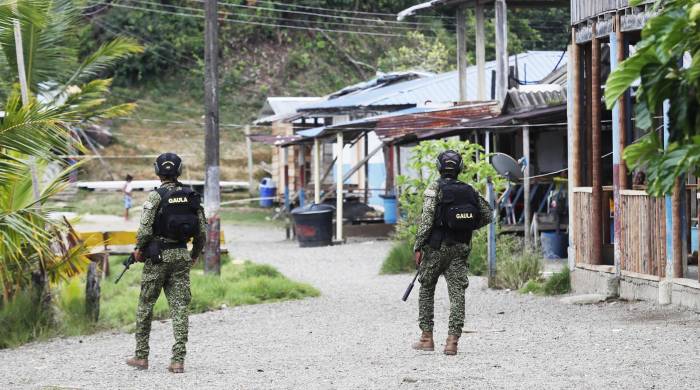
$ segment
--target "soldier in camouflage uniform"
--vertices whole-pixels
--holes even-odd
[[[420,340],[412,346],[415,350],[434,351],[433,331],[434,321],[434,293],[439,276],[444,275],[447,284],[450,303],[450,310],[448,336],[444,352],[448,355],[455,355],[464,323],[465,313],[465,291],[469,284],[468,275],[468,258],[470,251],[470,243],[453,243],[442,241],[438,250],[428,245],[435,226],[439,205],[442,199],[439,181],[435,181],[424,191],[424,203],[414,247],[416,265],[419,269],[419,280],[421,284],[419,295],[419,325],[422,332]],[[462,168],[461,156],[453,151],[444,151],[438,158],[438,167],[442,180],[457,178]],[[488,225],[492,219],[492,211],[487,201],[475,191],[472,192],[476,195],[479,218],[477,228]]]
[[[202,206],[197,211],[197,218],[199,226],[199,232],[193,239],[192,251],[180,247],[168,249],[169,245],[178,243],[165,237],[159,237],[154,234],[154,225],[162,196],[154,189],[149,195],[144,205],[137,236],[135,255],[137,262],[145,261],[142,273],[141,288],[137,311],[136,328],[136,347],[135,356],[127,360],[128,365],[141,369],[148,369],[149,339],[154,305],[163,289],[169,305],[175,341],[172,350],[172,358],[169,371],[175,373],[184,373],[184,361],[188,336],[188,307],[191,297],[189,272],[204,248],[206,237],[206,222]],[[181,168],[181,160],[177,155],[170,153],[159,156],[155,163],[156,171],[162,183],[160,188],[171,190],[181,190],[183,185],[177,181]],[[144,258],[143,251],[154,238],[160,240],[166,248],[161,251],[161,262],[155,262]]]

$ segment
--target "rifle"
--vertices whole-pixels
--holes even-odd
[[[115,283],[116,284],[118,283],[125,273],[130,267],[132,265],[136,262],[136,260],[133,254],[133,253],[122,263],[125,267],[122,272],[116,280]]]
[[[408,298],[410,294],[411,293],[418,276],[419,276],[419,271],[418,269],[412,281],[407,288],[404,294],[402,299],[404,302],[407,301]]]

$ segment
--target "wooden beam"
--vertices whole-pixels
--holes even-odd
[[[509,63],[507,45],[508,26],[507,25],[507,9],[505,0],[495,0],[495,25],[496,51],[496,99],[502,102],[505,98],[508,84],[508,77]]]
[[[302,208],[305,204],[305,193],[306,177],[305,166],[306,148],[304,144],[301,144],[297,147],[299,148],[298,165],[298,185],[297,183],[298,190],[299,204]]]
[[[627,106],[630,98],[630,94],[628,89],[618,100],[617,109],[619,113],[617,119],[619,131],[617,137],[613,138],[613,142],[617,142],[620,156],[622,156],[627,142],[627,135],[629,130],[627,114],[629,110]],[[616,14],[615,21],[616,60],[618,65],[625,60],[628,54],[627,41],[621,25],[621,14]],[[629,189],[628,176],[628,171],[625,162],[620,159],[617,171],[618,178],[617,179],[620,189]]]
[[[320,174],[320,143],[318,138],[314,138],[313,155],[313,162],[314,194],[314,204],[320,204],[321,187]]]
[[[672,239],[673,261],[673,278],[683,278],[683,241],[682,237],[683,233],[682,212],[682,198],[681,194],[684,190],[684,186],[681,178],[680,177],[675,180],[672,196]]]
[[[592,109],[593,105],[591,104],[592,98],[592,43],[588,43],[585,48],[585,72],[584,76],[585,86],[585,109],[586,109],[584,122],[585,126],[585,149],[586,153],[585,168],[584,172],[585,176],[585,182],[581,184],[586,186],[591,185],[592,181],[592,114]]]
[[[336,241],[341,242],[343,241],[343,189],[344,185],[343,164],[343,153],[344,147],[343,132],[339,131],[337,134],[336,148],[337,152],[336,165],[336,235]]]
[[[459,77],[459,93],[460,101],[463,102],[467,101],[467,74],[466,41],[466,5],[458,5],[455,18],[457,34],[457,62]]]
[[[531,222],[530,175],[531,171],[530,150],[530,135],[529,128],[527,125],[522,127],[523,156],[525,159],[526,163],[523,180],[524,184],[523,198],[524,210],[524,237],[525,247],[529,249],[531,248],[531,243],[530,228]]]
[[[613,167],[613,182],[614,226],[613,230],[614,242],[614,262],[616,271],[616,275],[621,276],[621,262],[624,242],[622,240],[622,199],[620,191],[624,188],[621,182],[626,173],[622,175],[622,167],[625,167],[621,157],[622,149],[624,146],[624,133],[621,134],[621,122],[625,122],[624,117],[625,113],[617,104],[612,111]],[[619,54],[619,49],[622,44],[618,39],[621,34],[619,34],[619,15],[616,15],[615,27],[616,31],[611,33],[609,37],[610,47],[610,52]],[[621,60],[618,55],[610,55],[610,66],[611,72],[617,69]],[[622,140],[621,144],[617,141]]]
[[[591,246],[592,246],[590,263],[596,265],[602,264],[603,227],[602,194],[602,165],[601,102],[601,45],[599,40],[595,35],[595,24],[593,25],[594,37],[592,41],[591,58],[591,100],[588,102],[591,107],[591,115],[590,119],[592,134],[591,146],[592,156],[591,164],[592,176],[592,202],[591,211],[592,215],[591,226],[592,231]]]
[[[574,271],[575,265],[575,237],[580,228],[576,224],[577,219],[575,207],[573,207],[573,189],[579,185],[580,181],[580,155],[581,151],[580,138],[580,55],[579,46],[573,41],[573,43],[569,46],[568,51],[569,58],[568,65],[568,74],[569,74],[567,90],[567,135],[568,141],[567,156],[567,160],[569,172],[568,191],[568,198],[571,205],[569,208],[569,220],[568,249],[569,269]],[[572,30],[572,36],[576,31]]]
[[[482,101],[486,100],[486,82],[485,59],[485,24],[483,0],[477,0],[475,8],[476,24],[476,32],[475,47],[477,71],[477,96],[478,100]]]
[[[252,141],[250,138],[250,126],[246,125],[244,128],[244,132],[246,139],[247,164],[248,173],[249,191],[252,194],[254,190],[253,173],[253,162]]]

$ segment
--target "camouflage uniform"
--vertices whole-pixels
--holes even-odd
[[[450,245],[444,241],[439,249],[434,249],[427,244],[435,221],[437,207],[442,197],[439,187],[440,182],[436,181],[429,186],[424,193],[424,203],[415,243],[414,251],[422,251],[423,256],[420,268],[419,280],[421,284],[419,295],[419,324],[421,331],[432,332],[434,323],[434,295],[437,282],[440,275],[444,275],[447,283],[450,302],[449,335],[461,336],[465,313],[465,291],[469,284],[468,275],[468,258],[470,250],[469,244],[459,243]],[[492,213],[487,201],[483,197],[478,196],[480,215],[480,228],[492,222]]]
[[[136,359],[147,359],[149,352],[149,339],[154,305],[163,289],[170,308],[175,342],[172,349],[172,361],[178,363],[184,362],[188,332],[188,306],[191,299],[189,271],[192,265],[192,258],[198,257],[204,247],[206,239],[206,221],[202,207],[198,210],[199,234],[194,239],[191,253],[184,248],[162,250],[162,263],[152,264],[148,259],[144,266],[142,274],[141,287],[136,319]],[[137,235],[137,248],[144,248],[154,237],[153,226],[161,198],[157,191],[152,191],[145,202]],[[167,182],[160,187],[174,189],[178,187],[177,183]],[[159,238],[167,244],[175,241]]]

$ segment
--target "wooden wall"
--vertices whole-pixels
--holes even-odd
[[[620,264],[621,270],[643,274],[664,277],[666,265],[666,218],[665,199],[652,197],[643,191],[621,190],[621,203],[620,207],[621,219],[621,238],[619,244],[621,249]]]

